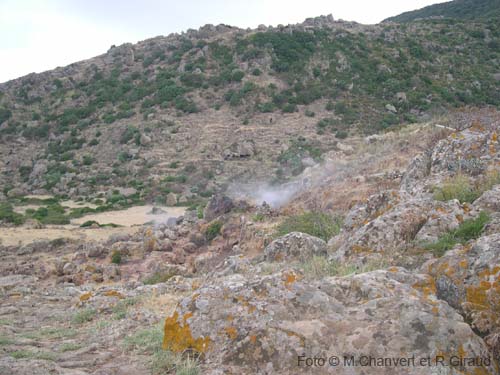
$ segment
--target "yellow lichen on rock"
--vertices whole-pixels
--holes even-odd
[[[105,291],[103,294],[108,297],[116,297],[120,299],[124,299],[126,297],[123,294],[115,290],[108,290],[110,291]]]
[[[87,292],[85,293],[81,294],[79,298],[81,302],[83,302],[89,300],[92,296],[92,292]]]
[[[192,315],[192,313],[185,314],[182,319],[182,323],[178,321],[179,315],[177,311],[170,317],[166,318],[164,328],[163,349],[172,351],[177,353],[181,353],[188,349],[191,349],[200,353],[205,353],[208,349],[211,342],[210,337],[200,337],[195,339],[192,335],[191,330],[187,321]]]
[[[224,329],[225,332],[231,340],[235,340],[238,336],[238,332],[236,328],[232,326],[229,326]]]

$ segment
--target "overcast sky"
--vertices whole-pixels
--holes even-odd
[[[135,42],[152,37],[199,27],[208,23],[215,24],[223,23],[244,28],[249,27],[254,28],[260,24],[271,25],[297,23],[308,17],[330,14],[336,19],[352,20],[367,24],[377,23],[387,17],[442,1],[436,0],[266,0],[128,0],[0,0],[0,83],[33,72],[40,72],[105,53],[112,44],[117,45],[128,42]]]

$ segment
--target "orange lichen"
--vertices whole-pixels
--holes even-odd
[[[232,326],[229,326],[224,329],[225,332],[231,340],[235,340],[238,336],[238,332],[236,328]]]
[[[468,261],[464,259],[465,260],[461,260],[459,263],[460,267],[463,268],[467,268],[468,264]]]
[[[115,290],[111,290],[103,292],[104,296],[112,297],[116,297],[120,299],[124,299],[125,297],[124,295],[119,292]]]
[[[188,349],[191,349],[200,353],[205,353],[208,349],[211,343],[210,337],[205,337],[193,338],[191,330],[187,321],[192,315],[192,313],[188,313],[183,316],[182,323],[178,322],[179,315],[177,311],[170,317],[166,318],[164,326],[163,349],[172,351],[177,353],[181,353]]]
[[[81,302],[83,302],[89,300],[92,296],[92,292],[87,292],[85,293],[81,294],[79,298]]]
[[[286,272],[283,274],[283,278],[285,286],[288,287],[289,287],[299,279],[298,275],[297,275],[292,271],[290,272]]]
[[[250,334],[249,339],[252,344],[256,344],[257,338],[257,336],[255,335],[251,335]]]
[[[355,244],[351,246],[351,250],[354,254],[369,253],[373,253],[373,251],[371,248],[364,246],[356,244]]]
[[[498,140],[498,136],[496,132],[493,132],[491,140],[493,141],[491,142],[497,142]]]
[[[432,277],[428,277],[424,280],[419,281],[413,285],[413,288],[419,290],[422,294],[425,299],[428,299],[430,295],[435,295],[437,290],[436,287],[434,279]]]

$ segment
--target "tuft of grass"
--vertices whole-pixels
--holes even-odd
[[[116,320],[120,320],[126,318],[126,317],[129,307],[134,305],[138,302],[136,298],[128,298],[118,302],[112,309],[112,311]]]
[[[282,236],[292,232],[302,232],[322,239],[326,241],[339,233],[342,225],[342,219],[333,217],[324,213],[311,212],[307,212],[302,214],[287,217],[283,222],[278,225],[276,233],[276,236]]]
[[[148,328],[139,330],[124,339],[123,344],[124,349],[130,351],[136,351],[143,354],[150,355],[149,364],[152,375],[160,375],[174,372],[178,375],[199,375],[199,369],[197,357],[185,356],[162,349],[163,333],[163,328],[161,324]]]
[[[13,340],[8,337],[2,336],[0,336],[0,346],[9,345],[13,344],[14,342]]]
[[[472,184],[467,176],[460,174],[446,180],[443,186],[434,189],[434,199],[442,201],[448,201],[453,199],[457,199],[462,203],[466,202],[471,203],[481,196],[484,192],[490,190],[495,185],[500,183],[500,171],[491,171],[484,175],[476,184]]]
[[[339,269],[338,264],[334,262],[330,262],[326,257],[322,256],[314,256],[302,264],[302,268],[305,275],[307,277],[315,279],[319,279],[325,277],[334,276],[338,275]]]
[[[470,240],[479,238],[484,229],[485,225],[489,222],[490,218],[486,212],[481,212],[479,216],[475,219],[470,219],[466,220],[456,229],[440,236],[436,242],[424,245],[425,249],[432,251],[435,255],[439,257],[459,243],[465,243]]]
[[[59,346],[59,351],[62,352],[73,351],[78,350],[82,348],[82,346],[81,344],[73,343],[64,343]]]
[[[47,328],[43,328],[36,331],[23,334],[23,337],[34,339],[58,339],[76,337],[77,333],[74,329],[61,327],[49,327]]]
[[[467,176],[461,174],[457,174],[457,175],[451,178],[447,179],[443,186],[435,188],[434,193],[434,199],[441,201],[448,201],[454,199],[458,199],[462,203],[466,202],[471,203],[475,200],[480,196],[482,192],[474,187],[470,182]]]
[[[125,350],[133,350],[138,351],[142,353],[153,353],[158,350],[162,348],[163,334],[163,328],[161,324],[152,327],[139,330],[133,333],[133,334],[124,338],[123,345]]]
[[[85,308],[75,313],[71,319],[72,323],[78,324],[82,324],[93,320],[97,313],[98,312],[94,309],[90,308]]]
[[[147,277],[142,282],[146,285],[152,285],[165,282],[169,280],[171,278],[177,274],[172,270],[168,270],[170,271],[158,271]]]
[[[56,357],[53,353],[40,351],[22,350],[18,350],[13,352],[12,353],[11,351],[10,356],[16,359],[39,359],[44,360],[55,361]]]
[[[188,356],[176,364],[176,375],[199,375],[200,373],[199,364],[198,359],[192,356]]]

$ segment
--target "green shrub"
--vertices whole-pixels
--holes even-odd
[[[307,212],[302,214],[287,217],[285,220],[278,225],[276,233],[277,236],[282,236],[292,232],[302,232],[322,239],[326,241],[339,233],[342,224],[340,218],[335,218],[323,213]]]
[[[220,221],[212,221],[214,222],[210,223],[205,232],[205,236],[208,242],[209,241],[210,241],[217,237],[220,233],[223,223]]]
[[[262,73],[260,69],[258,68],[256,68],[252,70],[252,75],[256,76],[260,76]]]
[[[428,250],[432,251],[436,256],[442,256],[447,251],[453,248],[457,243],[465,243],[470,240],[479,238],[484,229],[485,225],[489,222],[490,218],[486,212],[481,212],[479,216],[475,219],[470,219],[466,220],[456,229],[444,234],[434,243],[426,244],[424,247]]]
[[[114,251],[111,256],[111,262],[115,264],[120,264],[122,261],[122,257],[121,252],[117,251]]]
[[[25,219],[23,215],[15,212],[13,209],[12,205],[9,203],[0,203],[0,220],[3,221],[14,224],[15,225],[20,225],[24,223]]]
[[[336,132],[335,137],[339,139],[344,139],[348,137],[348,132],[346,131],[340,130]]]

